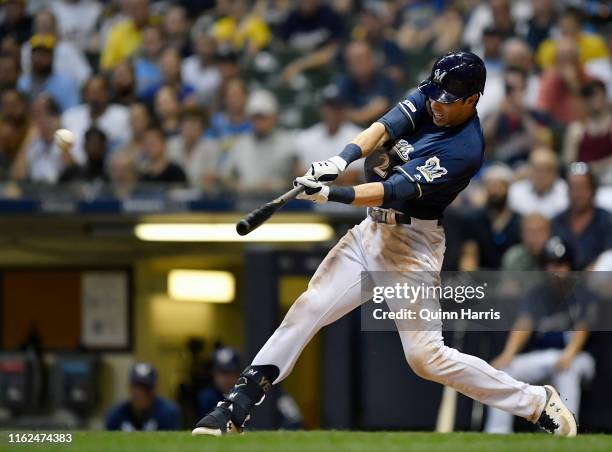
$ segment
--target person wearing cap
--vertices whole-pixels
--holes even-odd
[[[197,393],[197,413],[199,417],[203,416],[210,411],[230,393],[234,385],[235,381],[239,378],[242,367],[242,362],[238,351],[230,347],[222,347],[215,350],[213,354],[212,365],[212,370],[213,384]],[[303,427],[303,418],[298,406],[294,399],[280,388],[275,388],[277,399],[276,405],[280,428],[285,429],[299,429]]]
[[[595,372],[595,362],[588,350],[589,327],[596,317],[596,295],[570,272],[575,269],[573,251],[569,244],[557,236],[553,236],[545,243],[539,260],[545,272],[534,288],[527,291],[515,322],[509,334],[502,352],[490,364],[518,379],[532,384],[544,381],[551,381],[563,396],[567,406],[577,417],[579,413],[582,381],[593,379]],[[489,433],[512,433],[513,417],[502,411],[490,407],[484,430]]]
[[[467,241],[464,246],[461,266],[463,270],[472,270],[476,268],[493,270],[500,268],[502,256],[506,250],[520,242],[520,217],[509,208],[508,201],[508,190],[514,174],[510,168],[502,164],[492,164],[484,170],[483,181],[486,194],[486,201],[485,206],[467,214],[465,220]]]
[[[300,172],[305,172],[313,161],[323,160],[328,156],[332,154],[359,133],[362,129],[347,120],[347,112],[348,108],[345,99],[341,97],[338,88],[334,85],[329,85],[322,91],[321,122],[297,133],[295,142],[299,160]],[[356,183],[359,179],[362,168],[356,166],[350,171],[345,172],[342,179],[338,183]]]
[[[106,430],[140,431],[178,430],[181,426],[181,419],[179,410],[174,403],[156,394],[157,372],[154,366],[148,363],[140,362],[131,367],[130,377],[129,399],[116,405],[109,410],[106,416]]]
[[[607,250],[612,248],[612,219],[610,213],[603,209],[595,206],[594,199],[597,188],[596,180],[588,164],[581,162],[576,162],[570,165],[567,177],[569,189],[569,206],[567,210],[561,213],[553,219],[553,233],[560,236],[572,246],[576,257],[576,270],[583,270],[591,266],[600,254]]]
[[[291,133],[277,128],[278,112],[278,104],[274,94],[265,90],[251,92],[246,107],[246,113],[252,123],[253,129],[251,133],[239,136],[228,151],[227,159],[221,164],[221,176],[225,185],[241,190],[266,191],[279,191],[288,186],[295,173],[296,160],[295,141]]]
[[[289,375],[302,351],[320,329],[341,318],[372,298],[372,292],[360,290],[366,271],[376,287],[405,284],[414,287],[416,277],[425,287],[439,284],[445,249],[445,235],[441,220],[447,208],[467,186],[480,169],[484,159],[484,140],[476,107],[485,85],[486,71],[483,60],[471,52],[450,52],[436,60],[428,78],[390,110],[354,138],[339,154],[324,161],[313,162],[306,174],[293,180],[300,192],[296,198],[321,204],[335,202],[360,208],[368,207],[365,219],[346,233],[323,260],[304,291],[293,304],[280,325],[242,372],[230,394],[195,425],[192,435],[220,435],[242,432],[256,404],[261,404],[266,394]],[[531,421],[550,433],[562,436],[576,436],[577,424],[555,388],[551,385],[537,386],[521,382],[494,368],[483,360],[463,353],[444,344],[441,316],[405,315],[417,303],[418,308],[440,313],[441,306],[437,297],[422,296],[409,300],[409,306],[402,308],[402,303],[387,303],[392,315],[377,316],[375,309],[372,320],[394,319],[407,362],[417,375],[459,391],[469,397]],[[353,186],[329,185],[353,162],[365,157],[366,183]],[[261,168],[267,175],[274,174],[273,168]]]
[[[57,18],[50,10],[43,9],[37,12],[34,19],[34,34],[52,35],[56,40],[54,51],[53,67],[55,71],[60,73],[69,74],[78,82],[79,86],[92,74],[92,70],[83,51],[77,46],[76,42],[64,39],[60,35],[58,31]],[[22,44],[21,53],[22,69],[23,73],[31,73],[31,47],[29,42]]]
[[[52,35],[37,34],[33,36],[30,41],[31,51],[31,64],[32,70],[30,74],[25,73],[21,75],[18,81],[18,89],[28,94],[32,100],[42,93],[48,93],[57,101],[63,111],[78,104],[79,99],[78,82],[69,74],[54,71],[53,63],[54,57],[54,51],[56,44],[56,37]]]

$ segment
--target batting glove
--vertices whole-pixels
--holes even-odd
[[[328,183],[333,181],[345,170],[347,163],[344,159],[338,156],[336,156],[324,161],[318,161],[311,164],[310,168],[306,173],[304,177],[308,177],[322,183]]]
[[[308,200],[318,203],[326,203],[328,199],[330,188],[322,183],[313,179],[305,176],[296,178],[294,182],[294,186],[302,185],[307,188],[304,191],[297,195],[297,199]]]

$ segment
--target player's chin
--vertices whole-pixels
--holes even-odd
[[[437,126],[445,126],[447,123],[448,122],[446,118],[444,117],[439,117],[433,116],[433,123]]]

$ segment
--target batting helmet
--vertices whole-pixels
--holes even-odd
[[[420,83],[418,87],[427,97],[441,103],[450,103],[477,93],[483,93],[486,77],[486,71],[484,63],[481,58],[471,52],[464,51],[449,53],[441,57],[434,63],[431,74],[428,78]]]

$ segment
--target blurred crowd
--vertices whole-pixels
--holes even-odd
[[[512,211],[522,215],[537,210],[549,219],[568,207],[567,165],[577,161],[588,163],[599,188],[597,199],[605,208],[612,209],[612,117],[609,110],[612,97],[612,31],[609,1],[441,0],[301,0],[197,0],[169,1],[137,0],[0,0],[0,178],[6,182],[3,196],[19,196],[16,186],[27,181],[45,186],[75,182],[103,183],[128,189],[140,182],[166,183],[212,193],[227,189],[252,192],[281,190],[313,161],[335,155],[364,127],[377,119],[427,75],[433,59],[453,49],[471,49],[484,59],[488,74],[485,92],[478,105],[487,144],[488,164],[504,165],[504,176],[509,182],[509,204]],[[54,144],[53,133],[60,127],[74,131],[77,143],[67,153]],[[357,165],[345,175],[344,183],[358,182],[362,176]]]

